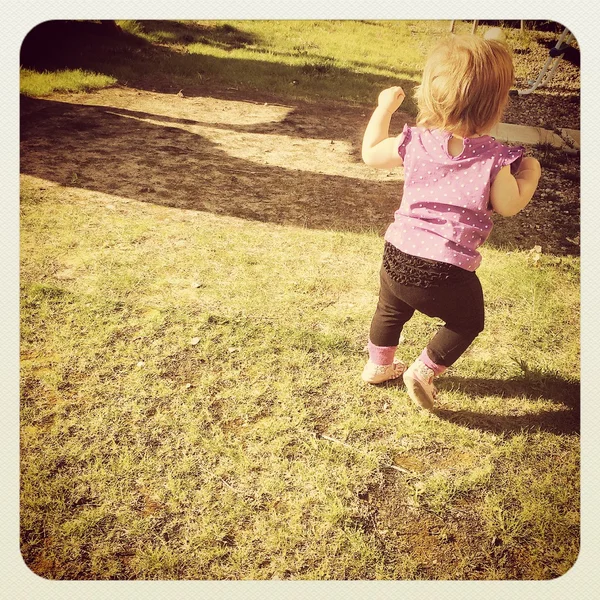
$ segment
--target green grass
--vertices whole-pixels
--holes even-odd
[[[577,558],[579,529],[578,422],[579,259],[544,255],[535,263],[529,253],[486,248],[480,274],[488,300],[487,329],[439,384],[443,400],[438,416],[417,411],[399,385],[368,387],[360,383],[368,325],[376,302],[381,240],[374,232],[352,233],[280,226],[130,201],[23,176],[21,210],[22,357],[21,504],[22,550],[26,563],[40,576],[56,579],[550,579],[567,571]],[[436,324],[417,315],[407,328],[399,354],[408,361],[417,355]]]
[[[25,42],[24,65],[45,73],[37,75],[49,78],[46,88],[26,86],[30,71],[23,71],[23,93],[38,96],[48,94],[53,88],[51,72],[65,66],[82,68],[103,74],[122,85],[151,86],[155,89],[187,88],[200,89],[208,85],[255,90],[267,90],[284,98],[315,101],[334,100],[357,103],[370,103],[382,87],[400,82],[409,90],[415,85],[427,49],[432,39],[446,27],[445,22],[429,22],[275,21],[119,21],[122,35],[107,35],[98,24],[75,22],[35,30]],[[60,49],[52,47],[52,35],[66,38]],[[31,47],[47,45],[47,52],[26,52]]]
[[[113,77],[78,69],[39,72],[31,69],[21,69],[21,92],[27,96],[38,97],[45,96],[55,92],[69,92],[90,91],[94,89],[101,89],[115,84],[117,80]]]
[[[299,99],[312,102],[334,101],[371,106],[382,87],[402,84],[408,95],[402,109],[410,114],[417,114],[410,90],[419,82],[425,58],[432,45],[449,31],[449,21],[294,21],[131,21],[117,21],[122,30],[120,35],[103,31],[98,23],[72,21],[58,25],[46,24],[31,33],[25,42],[22,57],[22,93],[41,97],[55,91],[86,89],[100,85],[124,85],[160,91],[177,91],[182,88],[192,94],[215,86],[232,91],[268,92],[284,101]],[[528,30],[524,36],[517,30],[505,28],[510,45],[526,54],[545,36],[540,32]],[[531,67],[516,56],[516,70],[519,77],[531,76]],[[66,68],[71,75],[67,86],[54,72]],[[470,31],[469,22],[457,22],[455,32],[460,33]],[[55,37],[61,37],[62,45],[55,45]],[[90,72],[99,74],[92,81]]]
[[[375,231],[302,228],[169,207],[92,191],[96,153],[80,158],[88,177],[48,175],[58,183],[23,175],[21,183],[21,548],[26,564],[41,577],[61,579],[551,579],[565,573],[576,561],[579,543],[579,258],[486,246],[479,274],[486,294],[486,329],[458,363],[439,382],[441,401],[437,414],[419,412],[399,384],[368,387],[360,382],[369,323],[375,308],[382,241]],[[409,90],[417,82],[427,48],[450,27],[445,21],[230,21],[224,22],[120,21],[123,34],[101,32],[98,24],[72,21],[37,33],[37,51],[23,53],[22,92],[31,96],[117,84],[147,90],[204,94],[216,90],[270,93],[282,103],[298,100],[371,106],[381,87],[399,82]],[[399,356],[409,361],[416,357],[439,324],[417,314],[406,328]],[[525,51],[537,44],[538,33],[509,32],[509,41]],[[81,143],[104,132],[92,118],[79,131]],[[29,135],[27,148],[42,152],[34,135]],[[147,132],[134,130],[134,140],[148,141]],[[50,42],[59,28],[63,47]]]

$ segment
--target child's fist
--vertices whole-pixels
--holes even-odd
[[[379,94],[378,102],[378,106],[382,108],[387,112],[392,113],[396,111],[402,103],[405,97],[405,93],[401,87],[395,86],[396,87],[391,87],[384,90]]]

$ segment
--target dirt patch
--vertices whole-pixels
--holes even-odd
[[[286,225],[350,231],[385,230],[401,200],[403,170],[381,171],[367,167],[360,159],[361,138],[371,112],[363,108],[295,102],[291,105],[245,93],[230,98],[225,94],[185,96],[117,87],[86,94],[59,94],[43,99],[21,98],[21,172],[61,184],[158,204]],[[512,219],[497,218],[495,230],[487,243],[525,249],[541,244],[545,253],[577,254],[579,229],[579,157],[535,147],[529,151],[547,163],[536,199],[524,212]],[[398,132],[410,116],[397,113],[391,126]]]
[[[490,557],[487,551],[491,543],[484,534],[481,517],[464,502],[456,502],[453,510],[442,516],[431,511],[414,499],[413,484],[400,474],[389,471],[383,480],[360,495],[363,527],[372,533],[382,552],[392,565],[398,562],[398,556],[410,556],[413,562],[413,578],[429,580],[483,579],[490,564]]]
[[[401,173],[383,173],[367,167],[360,162],[356,149],[367,119],[354,110],[354,125],[344,127],[342,120],[329,120],[314,112],[304,112],[292,107],[244,101],[229,101],[204,97],[190,98],[126,89],[108,89],[96,93],[54,97],[42,100],[22,99],[22,172],[62,184],[174,207],[211,212],[255,220],[320,228],[361,230],[386,223],[399,202],[398,186],[391,186],[389,181],[400,181]]]

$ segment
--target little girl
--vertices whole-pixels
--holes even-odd
[[[405,125],[400,137],[387,137],[391,118],[406,96],[400,87],[393,87],[380,92],[378,103],[364,134],[362,156],[366,165],[387,169],[403,165],[405,176],[403,199],[386,233],[378,303],[371,325],[368,344],[369,358],[362,375],[364,381],[374,384],[402,376],[411,399],[422,408],[432,409],[437,391],[433,384],[434,376],[440,375],[462,355],[484,326],[484,306],[482,289],[476,271],[482,259],[477,249],[488,237],[492,228],[492,210],[504,216],[514,215],[526,206],[535,192],[541,173],[539,162],[533,158],[523,158],[524,147],[507,147],[488,134],[500,120],[514,80],[512,58],[503,42],[478,37],[453,35],[439,44],[428,58],[421,83],[415,94],[419,111],[416,128]],[[394,357],[402,328],[416,310],[445,322],[410,368]]]

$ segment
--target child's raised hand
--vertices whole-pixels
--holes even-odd
[[[405,93],[401,87],[397,86],[385,89],[379,94],[378,101],[378,106],[391,114],[397,110],[402,103],[405,97]]]

